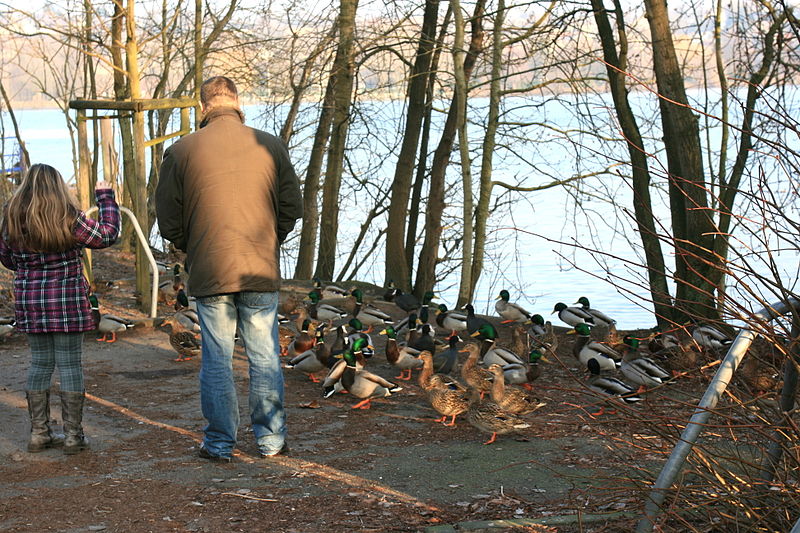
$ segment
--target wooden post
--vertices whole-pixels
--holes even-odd
[[[78,175],[76,181],[76,189],[79,207],[84,213],[90,206],[91,199],[90,182],[89,175],[92,167],[91,156],[89,148],[87,128],[87,118],[85,110],[78,110],[77,115],[78,151]],[[91,285],[93,283],[92,260],[91,249],[84,249],[83,260],[84,274]]]
[[[102,175],[104,180],[111,184],[114,191],[118,193],[116,160],[113,142],[113,126],[110,118],[106,117],[99,118],[99,126],[101,141],[101,151],[102,155],[103,171]]]

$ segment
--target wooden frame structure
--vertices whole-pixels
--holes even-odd
[[[125,181],[129,180],[133,182],[130,187],[133,212],[140,225],[149,228],[147,207],[146,148],[191,132],[190,117],[190,109],[198,105],[194,98],[179,98],[149,99],[135,99],[126,101],[106,100],[71,100],[68,107],[77,111],[77,125],[79,160],[76,184],[80,208],[85,211],[89,209],[91,200],[90,191],[90,180],[92,161],[88,138],[87,121],[109,118],[131,117],[133,134],[133,176],[124,176]],[[180,130],[151,140],[145,140],[145,111],[180,109]],[[153,305],[151,293],[148,289],[150,264],[142,242],[138,243],[136,250],[136,289],[141,298],[141,311],[149,312]],[[120,113],[112,117],[89,117],[86,112],[91,111],[116,111]],[[91,262],[91,254],[87,253],[87,277],[92,281]],[[111,167],[104,164],[106,172]]]

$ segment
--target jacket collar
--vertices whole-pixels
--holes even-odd
[[[243,123],[245,122],[243,113],[239,108],[233,107],[218,107],[210,110],[203,118],[200,124],[200,128],[203,128],[211,122],[219,118],[230,116],[235,117]]]

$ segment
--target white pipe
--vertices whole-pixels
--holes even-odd
[[[145,237],[137,218],[131,210],[125,207],[119,207],[121,212],[127,214],[133,223],[136,233],[148,259],[153,277],[151,293],[151,301],[150,318],[155,318],[157,315],[158,277],[158,271],[157,264],[150,248],[149,242]],[[98,206],[93,206],[85,211],[86,216],[98,210]]]

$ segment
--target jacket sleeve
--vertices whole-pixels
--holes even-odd
[[[283,243],[294,227],[297,219],[303,217],[303,202],[298,179],[291,161],[285,144],[281,142],[280,148],[281,153],[278,159],[277,224],[277,235],[279,243]]]
[[[160,168],[159,179],[155,194],[156,204],[156,215],[161,236],[171,242],[179,249],[185,252],[187,244],[183,226],[183,179],[179,174],[177,162],[171,148],[168,148],[165,152],[163,160]]]
[[[0,236],[0,262],[7,268],[11,270],[16,270],[17,268],[16,261],[14,260],[12,252],[5,240]]]
[[[73,232],[77,242],[89,248],[105,248],[115,243],[120,233],[120,211],[114,197],[113,189],[101,189],[95,191],[97,204],[99,208],[99,217],[97,221],[87,217],[82,212],[78,215]]]

